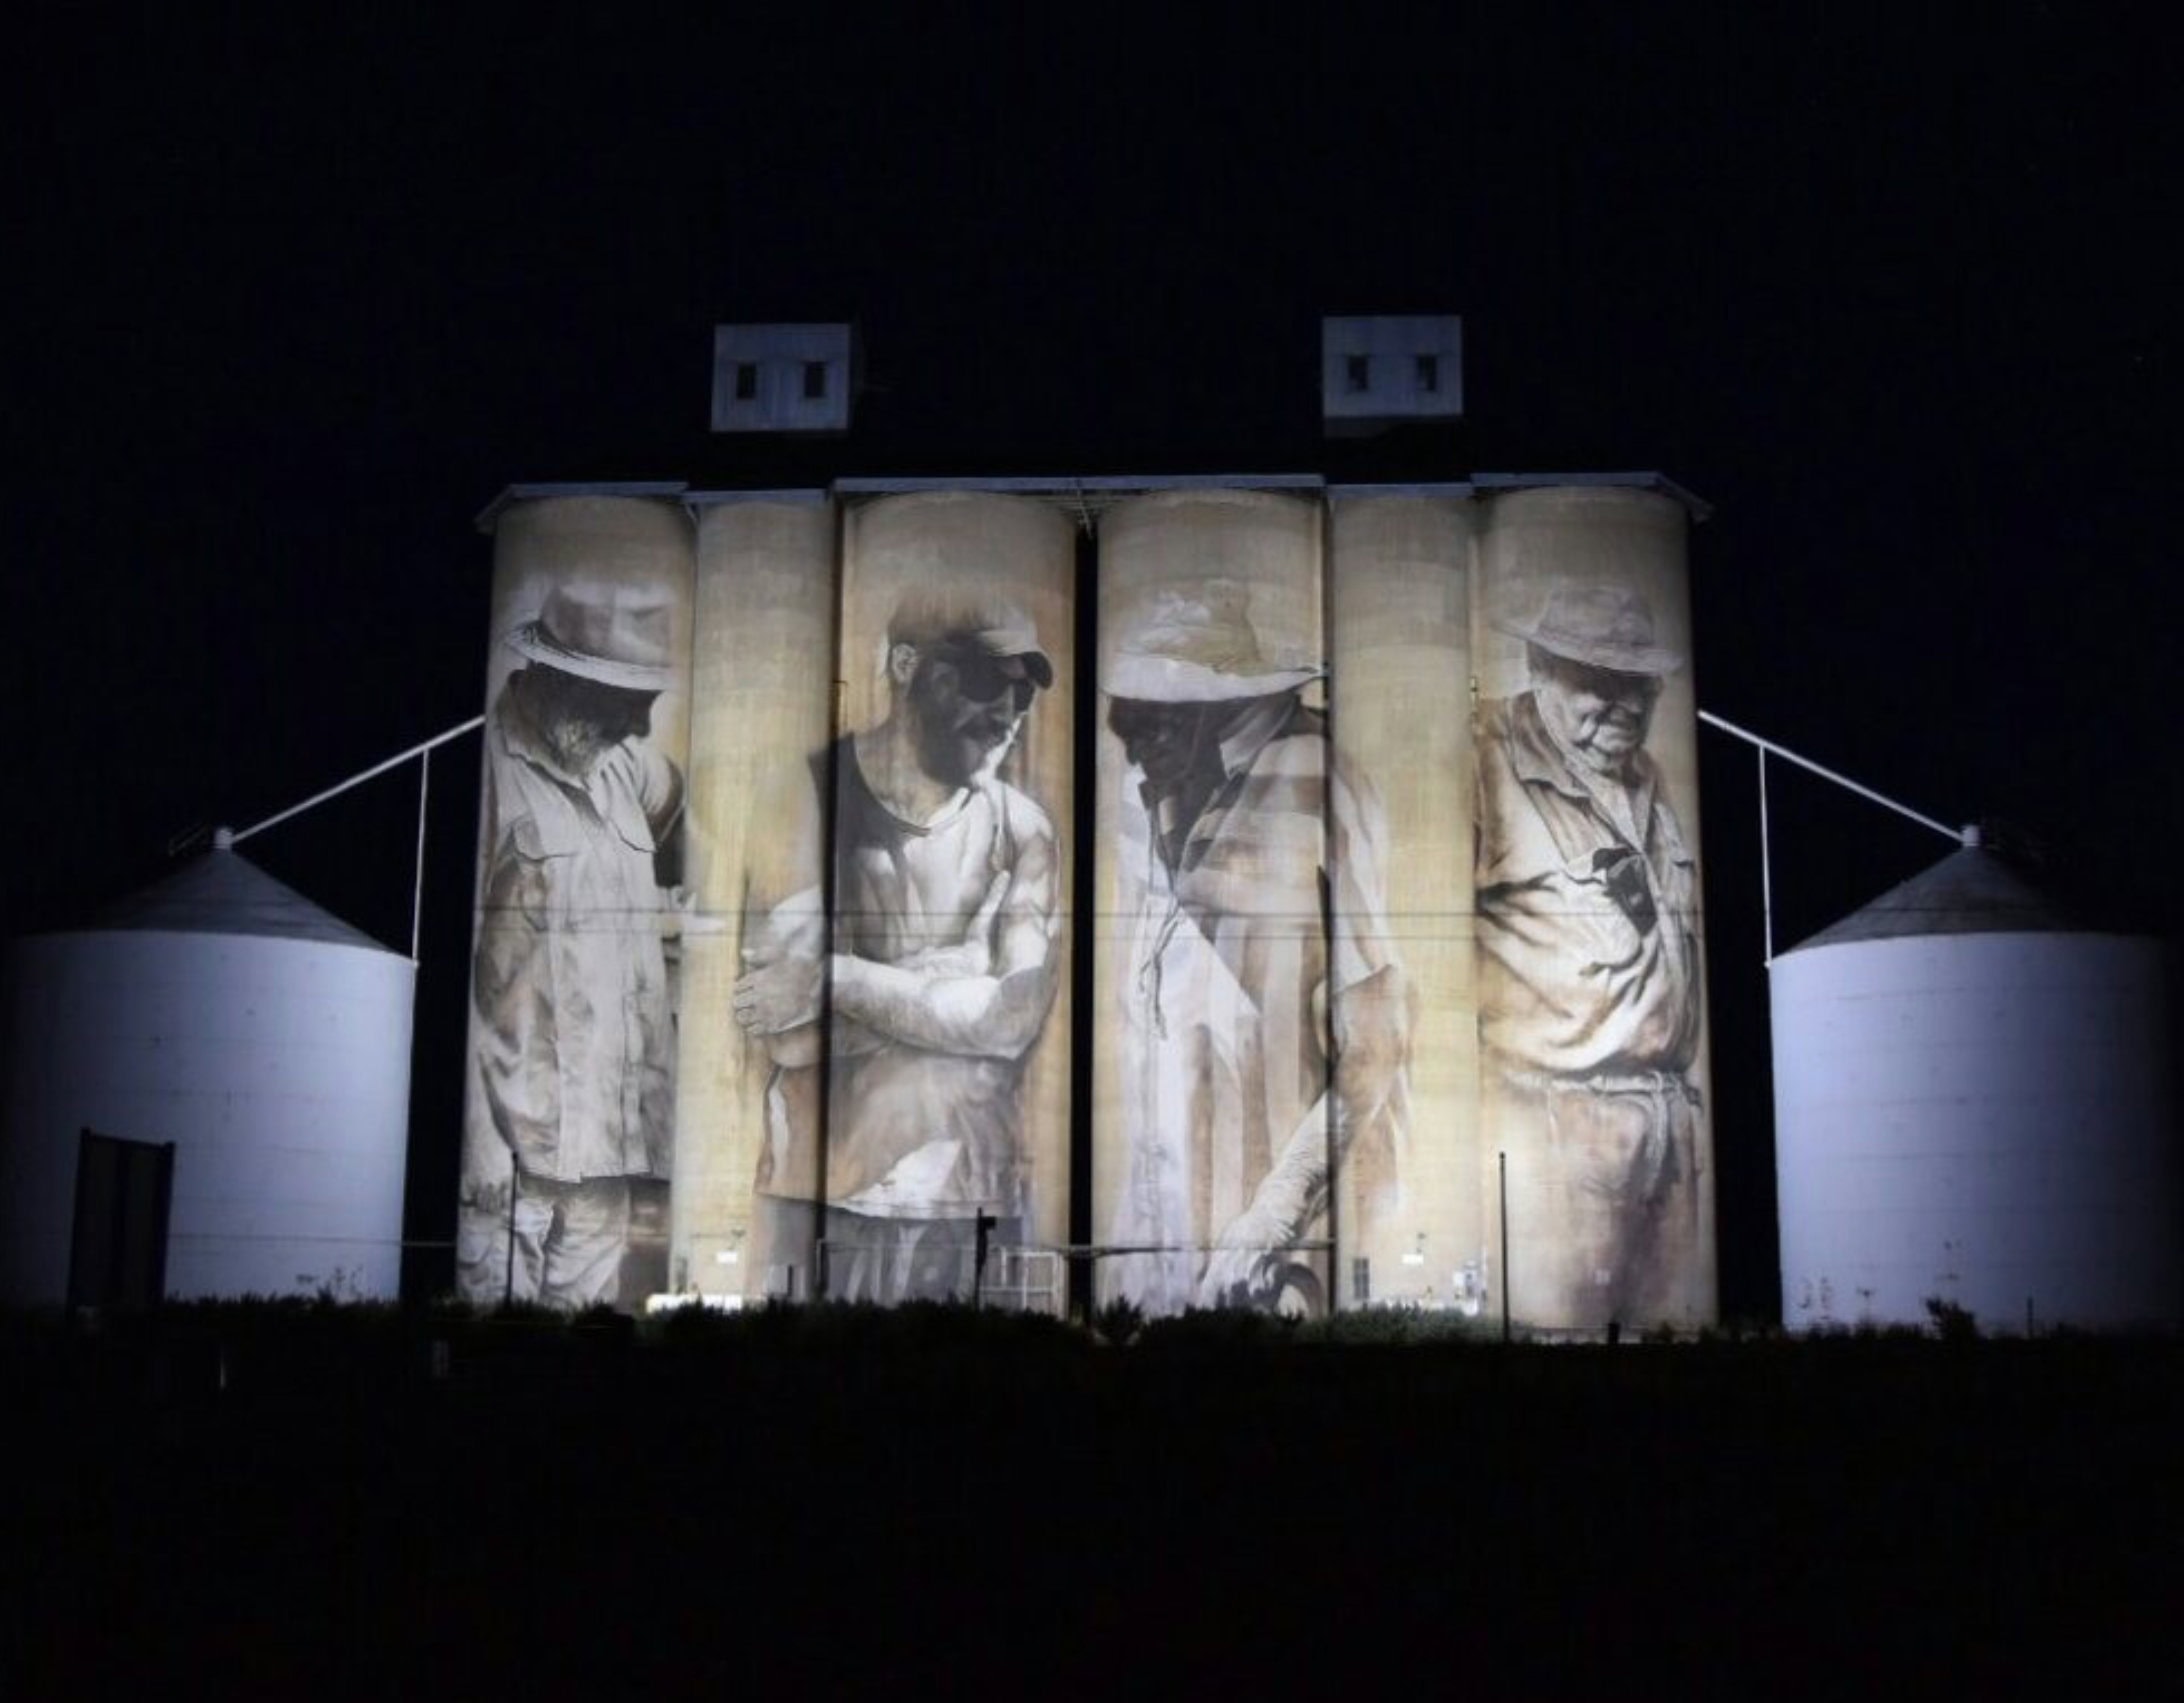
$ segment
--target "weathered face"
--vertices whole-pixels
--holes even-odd
[[[1658,676],[1609,671],[1535,649],[1531,661],[1537,701],[1544,719],[1561,742],[1580,757],[1602,768],[1618,768],[1644,743],[1663,682]]]
[[[933,780],[960,787],[996,771],[1016,737],[1039,687],[1023,657],[994,657],[977,647],[943,644],[920,653],[906,693],[921,767]]]
[[[612,686],[541,666],[532,670],[538,681],[534,691],[541,702],[540,723],[559,760],[574,773],[585,774],[607,753],[622,742],[647,735],[657,693]]]
[[[1209,722],[1207,706],[1188,704],[1169,704],[1115,697],[1110,703],[1108,725],[1123,745],[1127,761],[1140,770],[1155,789],[1170,789],[1180,784],[1194,769],[1206,740]]]

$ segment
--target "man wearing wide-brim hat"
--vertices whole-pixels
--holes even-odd
[[[1287,1290],[1324,1303],[1323,1261],[1302,1247],[1325,1210],[1335,1164],[1364,1165],[1374,1176],[1365,1198],[1388,1199],[1405,1121],[1410,995],[1386,928],[1380,853],[1385,824],[1377,796],[1329,757],[1325,714],[1302,699],[1319,667],[1263,652],[1242,583],[1220,580],[1159,593],[1120,638],[1104,674],[1108,722],[1136,779],[1146,827],[1142,867],[1126,872],[1127,891],[1140,895],[1128,983],[1124,1116],[1130,1163],[1109,1239],[1166,1251],[1112,1260],[1107,1292],[1159,1312],[1191,1305],[1274,1305]]]
[[[1480,1019],[1498,1140],[1510,1154],[1512,1310],[1529,1324],[1594,1329],[1688,1316],[1696,1272],[1700,1103],[1692,1074],[1700,1043],[1700,970],[1694,858],[1645,742],[1664,680],[1684,658],[1658,638],[1649,602],[1628,585],[1557,583],[1534,615],[1494,623],[1526,644],[1530,690],[1479,706],[1476,901],[1481,946]]]
[[[538,614],[505,639],[522,663],[498,694],[486,734],[482,900],[473,971],[474,1057],[466,1121],[457,1282],[464,1297],[481,1303],[513,1298],[571,1307],[618,1301],[636,1179],[667,1179],[672,1154],[672,1025],[661,919],[684,789],[676,767],[646,740],[654,700],[674,683],[674,609],[664,592],[642,583],[574,581],[554,586]]]

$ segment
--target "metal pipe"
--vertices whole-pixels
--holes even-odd
[[[1976,843],[1975,830],[1950,827],[1789,749],[1700,708],[1695,712],[1699,720],[1808,770],[1872,802],[1880,805],[1930,829],[1961,845]]]
[[[424,929],[424,809],[432,794],[432,747],[417,752],[417,886],[411,890],[411,963],[417,963],[417,945]]]
[[[1766,764],[1769,750],[1762,744],[1757,751],[1758,779],[1759,826],[1761,845],[1764,956],[1762,965],[1771,966],[1773,955],[1772,942],[1771,866]]]
[[[485,717],[480,715],[379,763],[251,826],[233,833],[229,843],[236,844],[302,813],[439,746],[474,731],[483,725]]]
[[[1511,1315],[1507,1165],[1506,1150],[1498,1152],[1500,1245],[1501,1267],[1501,1336],[1504,1343],[1511,1341]]]

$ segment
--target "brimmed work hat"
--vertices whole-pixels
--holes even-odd
[[[1630,588],[1610,585],[1556,586],[1535,622],[1503,618],[1493,623],[1500,631],[1525,640],[1558,657],[1616,673],[1656,676],[1672,673],[1684,666],[1683,655],[1657,642],[1652,611],[1644,597]]]
[[[921,650],[944,645],[967,647],[997,658],[1022,658],[1030,678],[1041,690],[1053,685],[1054,669],[1029,616],[1007,600],[940,591],[910,593],[898,605],[888,625],[887,644],[908,644]]]
[[[674,683],[671,647],[674,608],[661,590],[648,586],[609,582],[556,585],[549,593],[537,618],[514,629],[505,642],[527,660],[585,679],[626,690],[660,692]]]
[[[1237,581],[1212,581],[1192,593],[1162,592],[1144,616],[1121,638],[1102,686],[1110,697],[1159,703],[1198,703],[1233,701],[1296,690],[1321,675],[1318,666],[1278,665],[1264,656],[1247,613],[1249,588]]]

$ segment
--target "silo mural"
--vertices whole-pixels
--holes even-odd
[[[1263,491],[1186,491],[1143,497],[1111,512],[1102,527],[1100,653],[1105,729],[1100,758],[1101,959],[1098,1087],[1093,1154],[1098,1228],[1109,1248],[1100,1293],[1159,1312],[1206,1304],[1321,1309],[1333,1292],[1327,1213],[1337,1170],[1350,1163],[1390,1176],[1404,1145],[1409,994],[1385,921],[1385,812],[1376,794],[1332,759],[1326,729],[1321,508]]]
[[[1469,708],[1472,503],[1462,495],[1336,493],[1330,499],[1331,730],[1337,770],[1363,798],[1377,795],[1385,827],[1347,842],[1352,860],[1375,856],[1378,868],[1353,873],[1351,892],[1381,895],[1382,909],[1365,902],[1335,938],[1365,927],[1385,929],[1376,956],[1400,967],[1410,1003],[1400,1022],[1366,1023],[1334,1036],[1337,1075],[1365,1074],[1348,1098],[1369,1094],[1382,1062],[1343,1044],[1408,1030],[1408,1118],[1382,1120],[1394,1142],[1358,1150],[1341,1170],[1333,1226],[1342,1306],[1397,1303],[1481,1313],[1492,1277],[1492,1258],[1481,1210],[1472,886],[1472,774]],[[1338,991],[1338,1013],[1352,1003]],[[1357,984],[1338,974],[1338,990]]]
[[[1497,1167],[1506,1155],[1510,1306],[1517,1321],[1545,1329],[1598,1329],[1612,1323],[1707,1321],[1714,1311],[1711,1136],[1708,1129],[1695,766],[1683,509],[1665,496],[1614,487],[1516,491],[1493,499],[1483,523],[1475,617],[1477,815],[1475,866],[1484,1152]]]
[[[1164,1312],[1219,1304],[1302,1311],[1397,1303],[1563,1331],[1710,1319],[1715,1278],[1683,509],[1648,489],[1172,489],[1126,495],[1101,517],[1095,593],[1080,607],[1075,527],[1085,508],[992,491],[718,494],[679,505],[617,497],[528,500],[502,517],[461,1259],[465,1294],[638,1304],[662,1290],[723,1301],[967,1297],[984,1247],[987,1298],[1058,1309],[1071,1230],[1072,1070],[1088,1070],[1092,1297]],[[1075,658],[1081,630],[1096,638],[1095,774],[1077,774]],[[1070,912],[1077,806],[1091,784],[1094,916]],[[1090,950],[1094,1008],[1070,1012],[1070,955]]]
[[[1063,904],[1069,808],[1074,542],[1069,521],[1050,506],[981,493],[940,492],[881,499],[849,510],[845,520],[840,624],[841,708],[836,734],[783,777],[788,796],[762,818],[793,849],[778,889],[751,887],[732,1017],[766,1061],[765,1128],[754,1179],[754,1240],[764,1267],[819,1265],[818,1291],[834,1299],[886,1301],[967,1297],[981,1232],[1002,1249],[1066,1241],[1068,1058]],[[1038,1286],[1058,1292],[1059,1256],[1050,1256]]]
[[[734,1008],[735,983],[767,953],[777,905],[821,889],[824,860],[811,816],[811,754],[825,749],[834,720],[838,604],[836,508],[821,492],[705,502],[698,525],[689,826],[690,915],[685,918],[670,1281],[677,1291],[731,1296],[807,1298],[813,1293],[812,1248],[755,1239],[754,1188],[763,1166],[768,1184],[810,1199],[817,1186],[816,1153],[769,1148],[766,1132],[788,1127],[787,1106],[769,1111],[794,1075],[776,1065],[781,1044],[738,1026]]]
[[[457,1248],[459,1292],[475,1301],[534,1300],[554,1305],[632,1304],[666,1285],[667,1190],[673,1143],[675,1041],[672,973],[687,738],[692,572],[691,526],[678,502],[573,495],[518,503],[498,521],[470,1031],[471,1039]]]

